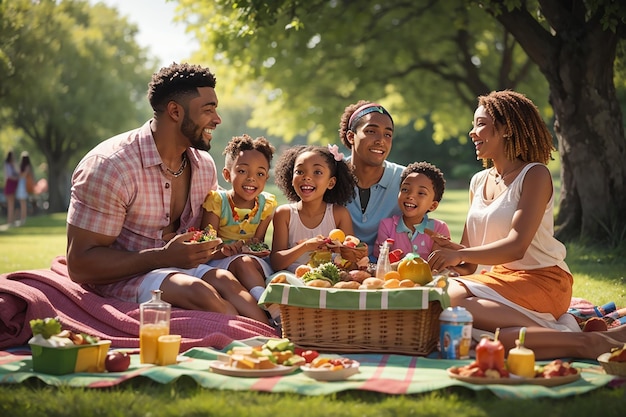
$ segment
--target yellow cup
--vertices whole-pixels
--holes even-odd
[[[181,335],[162,335],[158,337],[157,360],[157,365],[165,366],[166,365],[177,364],[177,357],[179,353],[181,340]]]

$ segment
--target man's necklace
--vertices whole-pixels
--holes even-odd
[[[186,153],[183,153],[183,159],[181,165],[177,171],[173,171],[168,167],[161,163],[161,167],[162,171],[165,166],[165,170],[171,175],[175,178],[179,177],[184,171],[188,163],[188,159],[187,158]]]

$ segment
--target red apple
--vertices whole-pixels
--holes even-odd
[[[402,259],[403,251],[400,249],[395,249],[389,253],[389,257],[390,263],[393,263],[398,262]]]
[[[105,366],[108,372],[121,372],[126,371],[129,367],[131,359],[129,355],[126,352],[116,351],[109,352],[105,360]]]

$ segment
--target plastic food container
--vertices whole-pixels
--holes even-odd
[[[32,361],[33,371],[36,372],[58,375],[81,372],[105,372],[105,359],[111,344],[111,340],[102,340],[96,344],[74,345],[58,347],[48,347],[30,343],[32,355]]]
[[[440,351],[442,359],[468,359],[471,341],[473,318],[470,312],[462,307],[448,307],[441,313],[439,318],[440,324]]]

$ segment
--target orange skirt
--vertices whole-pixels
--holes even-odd
[[[522,307],[542,313],[551,313],[556,320],[567,311],[571,302],[573,282],[573,276],[557,266],[528,270],[512,270],[501,265],[493,266],[491,271],[460,277],[460,278],[480,283],[498,292],[501,296]]]

